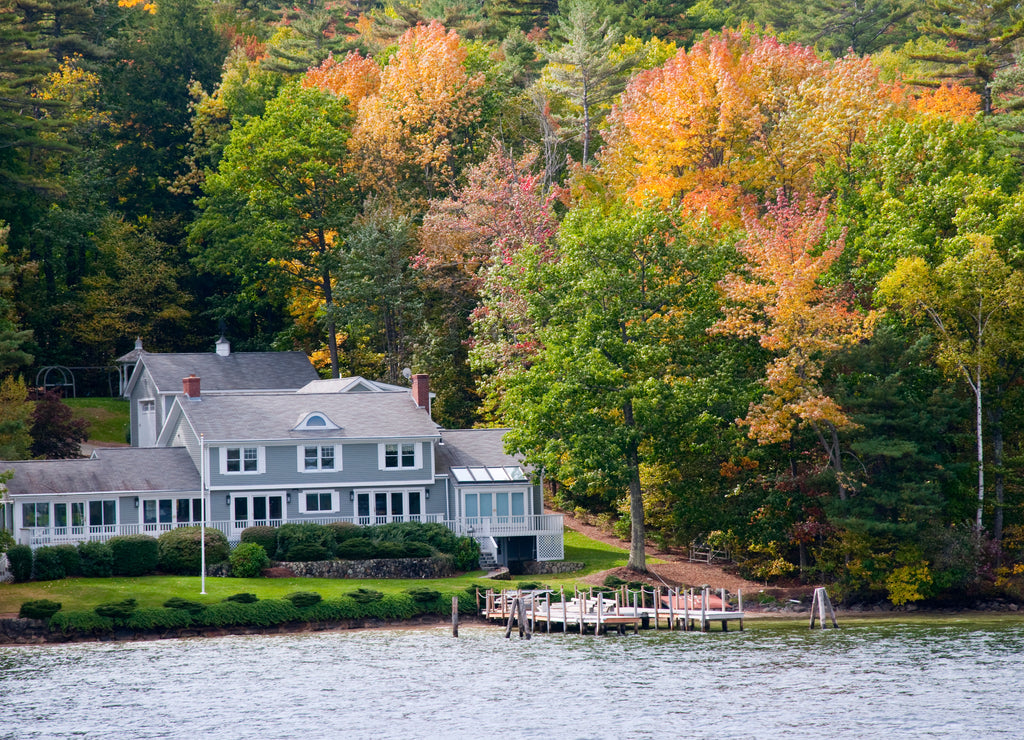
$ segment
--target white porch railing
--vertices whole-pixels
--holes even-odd
[[[324,517],[290,520],[233,520],[208,522],[206,526],[223,532],[230,542],[237,542],[242,531],[248,527],[260,525],[278,526],[285,523],[306,523],[328,524],[342,522],[364,526],[400,522],[443,523],[457,535],[474,537],[537,536],[548,538],[555,535],[561,540],[563,528],[561,515],[542,515],[463,518],[446,521],[441,514],[409,515],[354,517]],[[90,526],[25,528],[16,533],[17,542],[36,548],[45,545],[72,544],[87,541],[105,541],[115,536],[141,534],[157,537],[162,533],[175,528],[196,525],[196,523],[154,523]]]

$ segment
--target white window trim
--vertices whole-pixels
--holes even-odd
[[[312,514],[319,515],[336,513],[340,511],[340,500],[339,491],[332,489],[306,489],[299,491],[299,500],[298,502],[300,514]],[[322,494],[325,493],[331,493],[331,508],[327,511],[322,510],[310,511],[306,509],[306,494]]]
[[[258,475],[264,473],[266,464],[265,455],[265,447],[261,446],[245,445],[228,445],[220,448],[219,461],[220,474],[225,475],[232,476],[243,475]],[[229,449],[238,449],[244,460],[244,450],[254,448],[257,450],[257,470],[253,471],[227,471],[227,453]]]
[[[378,469],[382,471],[391,471],[414,470],[422,469],[423,465],[423,461],[422,452],[423,444],[419,442],[400,442],[394,442],[380,443],[378,446]],[[389,445],[399,445],[398,463],[398,467],[386,467],[385,461],[386,457],[386,447]],[[410,444],[414,445],[414,463],[411,467],[402,465],[401,445]]]
[[[492,493],[523,493],[524,512],[523,516],[530,516],[534,514],[531,487],[507,486],[488,487],[478,486],[457,487],[456,503],[461,517],[467,517],[465,501],[468,494]],[[511,497],[510,500],[510,516],[520,516],[511,514]],[[493,518],[498,514],[492,514]]]
[[[246,492],[230,493],[230,499],[227,516],[233,531],[240,532],[246,527],[250,521],[264,521],[253,519],[253,498],[264,497],[268,499],[268,515],[269,513],[269,498],[276,496],[281,497],[282,515],[282,523],[288,522],[288,514],[287,491],[278,489],[255,492]],[[235,501],[238,497],[247,499],[248,518],[244,521],[235,519]]]
[[[317,442],[307,442],[297,446],[297,470],[301,473],[316,473],[341,471],[343,469],[341,451],[343,446],[339,444],[325,444]],[[319,448],[324,447],[334,447],[334,466],[331,468],[326,468],[320,467],[321,459]],[[309,446],[318,446],[318,467],[314,468],[305,468],[305,448]]]
[[[331,420],[327,414],[322,412],[315,411],[307,414],[293,430],[321,431],[326,430],[337,430],[341,428]],[[314,417],[320,417],[325,421],[325,425],[310,425],[309,420]]]

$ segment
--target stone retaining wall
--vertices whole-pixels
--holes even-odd
[[[286,569],[295,577],[345,579],[432,579],[450,577],[455,573],[449,558],[395,558],[394,559],[342,560],[303,562],[272,562],[272,567]],[[227,563],[208,568],[209,576],[227,576],[231,574]]]
[[[519,575],[546,575],[568,573],[580,570],[584,567],[584,563],[571,561],[523,561],[517,569]]]

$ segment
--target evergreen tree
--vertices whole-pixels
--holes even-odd
[[[918,33],[913,19],[919,7],[908,0],[758,0],[753,4],[755,20],[764,25],[770,26],[786,40],[814,46],[836,57],[844,56],[851,51],[859,55],[871,54],[885,47],[901,44]]]
[[[331,54],[339,57],[354,46],[345,38],[352,33],[351,19],[346,15],[346,4],[328,4],[323,0],[314,0],[307,5],[297,6],[294,11],[284,16],[288,24],[267,46],[268,57],[264,60],[264,67],[271,71],[292,75],[301,74],[324,61]]]

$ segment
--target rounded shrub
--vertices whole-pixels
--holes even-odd
[[[104,603],[99,605],[94,608],[94,612],[99,616],[114,619],[126,619],[137,609],[137,601],[133,598],[129,598],[124,600]]]
[[[52,546],[58,554],[64,567],[65,576],[70,577],[82,576],[82,566],[80,554],[76,546],[69,544]]]
[[[261,545],[268,556],[273,556],[277,550],[278,527],[266,526],[261,525],[245,528],[240,535],[240,543],[255,543]]]
[[[205,608],[205,604],[198,602],[189,600],[179,597],[172,597],[163,603],[163,607],[170,609],[178,609],[186,611],[192,614],[197,614]]]
[[[45,581],[58,580],[64,578],[66,574],[62,559],[60,553],[56,551],[56,547],[46,546],[37,549],[34,554],[33,576],[36,581]]]
[[[364,537],[360,537],[347,540],[338,545],[337,554],[339,558],[350,560],[362,560],[371,559],[377,557],[377,548],[374,542]]]
[[[322,601],[322,597],[319,593],[306,591],[300,591],[287,594],[284,598],[291,602],[297,608],[305,608],[316,604]]]
[[[287,562],[311,562],[328,560],[332,558],[331,552],[327,548],[315,543],[298,543],[291,546],[284,555],[283,559]]]
[[[62,604],[48,599],[42,599],[38,600],[33,600],[22,603],[19,612],[19,617],[31,619],[48,620],[61,609]]]
[[[361,587],[353,591],[344,594],[358,603],[363,604],[372,603],[383,599],[383,593],[376,590]]]
[[[228,596],[223,600],[226,602],[232,602],[245,604],[254,603],[259,601],[258,597],[254,594],[246,592],[242,592]]]
[[[159,569],[165,573],[194,575],[199,573],[201,565],[201,527],[183,527],[171,530],[162,534],[158,541]],[[230,549],[225,535],[219,530],[207,527],[205,532],[206,558],[207,565],[217,564],[228,559]]]
[[[468,571],[478,569],[481,551],[479,543],[473,537],[459,537],[456,541],[455,551],[451,553],[454,557],[455,561],[455,569],[462,571]]]
[[[406,590],[406,593],[410,595],[415,602],[419,603],[429,603],[434,602],[442,596],[439,591],[426,587],[414,587]]]
[[[79,544],[78,548],[83,576],[93,578],[110,577],[113,572],[113,554],[109,545],[105,542],[88,541]]]
[[[232,576],[242,578],[251,578],[260,575],[261,571],[269,566],[270,560],[263,546],[256,542],[242,542],[229,554],[229,559]]]
[[[27,582],[31,580],[33,568],[33,553],[30,547],[26,545],[13,545],[7,552],[9,567],[15,582]]]
[[[113,574],[120,576],[135,576],[150,575],[156,571],[159,559],[157,540],[147,535],[139,534],[112,537],[108,542],[113,556]]]
[[[428,544],[424,542],[408,542],[404,544],[405,552],[404,557],[411,558],[429,558],[436,555],[436,551]]]
[[[326,551],[326,556],[314,558],[318,560],[328,559],[334,555],[335,543],[332,531],[326,526],[313,523],[290,523],[281,525],[278,529],[277,548],[276,559],[288,561],[292,559],[292,549],[298,545],[315,545]]]
[[[332,533],[336,546],[347,540],[361,536],[365,528],[350,522],[336,522],[325,525]]]

